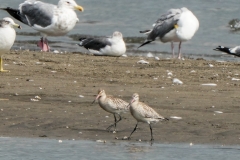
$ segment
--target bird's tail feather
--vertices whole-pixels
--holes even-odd
[[[138,32],[142,33],[146,35],[149,35],[151,31],[152,33],[152,30],[151,30],[145,30],[141,31]]]
[[[164,119],[165,121],[169,121],[169,119],[165,117]]]
[[[148,40],[146,41],[137,48],[139,48],[147,44],[152,42],[152,40]]]
[[[80,40],[78,41],[82,41],[88,38],[85,37],[82,37],[78,39]]]
[[[82,37],[80,38],[79,39],[80,43],[77,45],[82,46],[84,46],[83,42],[84,44],[84,41],[88,38]]]
[[[4,10],[8,12],[11,16],[20,21],[23,23],[28,25],[27,19],[22,15],[21,14],[19,9],[15,9],[8,7],[6,8],[0,8],[2,10]]]
[[[216,48],[212,50],[224,52],[230,54],[231,54],[231,53],[228,47],[220,46],[219,46]]]

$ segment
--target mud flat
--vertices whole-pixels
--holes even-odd
[[[148,104],[162,115],[171,119],[166,122],[161,122],[153,125],[154,138],[156,142],[165,143],[170,143],[174,142],[179,143],[224,144],[240,144],[240,123],[239,119],[240,101],[240,63],[232,62],[224,62],[208,61],[201,59],[186,59],[181,61],[174,59],[163,59],[157,60],[153,58],[137,57],[103,57],[71,53],[57,54],[26,51],[13,52],[4,55],[4,69],[11,71],[7,73],[0,73],[0,136],[25,137],[40,137],[68,139],[79,139],[115,141],[119,141],[125,136],[129,136],[136,123],[136,122],[129,113],[123,115],[124,119],[117,125],[118,133],[112,133],[105,130],[113,121],[113,116],[100,108],[97,103],[91,104],[95,97],[99,88],[105,89],[106,93],[119,97],[127,101],[130,101],[132,94],[136,92],[140,94],[140,100]],[[132,136],[131,142],[141,139],[143,141],[150,140],[150,131],[147,124],[139,124],[139,128]],[[172,82],[175,77],[184,83],[178,84]],[[142,59],[150,63],[148,64],[142,64],[136,63]]]

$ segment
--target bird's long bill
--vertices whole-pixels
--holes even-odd
[[[92,104],[100,97],[99,93],[92,103]]]
[[[130,106],[135,100],[133,98],[127,106],[127,107],[131,107]]]
[[[77,5],[76,7],[75,5],[75,9],[80,11],[83,12],[84,10],[85,9],[81,6]]]
[[[130,103],[131,104],[135,101],[134,98],[133,98]]]

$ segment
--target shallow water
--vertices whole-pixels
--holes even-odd
[[[240,159],[240,146],[229,146],[195,145],[190,146],[189,144],[161,144],[155,143],[151,146],[149,143],[143,142],[130,142],[126,142],[112,143],[114,142],[99,143],[94,141],[72,140],[62,140],[61,144],[59,140],[49,139],[39,139],[17,138],[0,138],[0,158],[6,160],[20,159],[27,160],[49,160],[80,160],[96,160],[102,159],[106,160],[125,159],[139,159],[137,160],[146,159],[157,160],[161,159],[182,160],[196,160],[194,159],[203,160],[209,159],[213,160]]]
[[[158,19],[160,15],[164,13],[171,8],[179,8],[184,6],[193,11],[200,21],[200,28],[191,41],[183,43],[182,50],[185,56],[196,57],[202,57],[207,59],[222,60],[233,60],[237,61],[238,59],[228,55],[223,55],[219,52],[213,51],[213,49],[219,45],[223,45],[231,47],[238,45],[240,45],[240,36],[239,32],[232,32],[228,25],[229,21],[234,18],[239,18],[239,1],[235,0],[230,0],[226,1],[222,0],[204,0],[200,1],[178,0],[165,1],[153,0],[130,0],[132,1],[124,0],[119,1],[105,0],[76,0],[77,3],[84,7],[85,11],[83,13],[77,12],[80,22],[67,36],[61,37],[49,37],[51,48],[63,51],[82,52],[88,52],[76,45],[79,35],[88,35],[103,36],[110,35],[117,30],[122,32],[127,42],[128,47],[127,54],[136,56],[141,55],[145,55],[149,52],[153,52],[157,56],[164,56],[167,51],[167,56],[171,57],[170,50],[170,43],[164,44],[158,41],[149,45],[147,45],[138,50],[135,50],[140,43],[144,41],[145,36],[140,34],[139,30],[151,28],[152,24]],[[17,38],[17,41],[13,48],[20,49],[18,48],[36,50],[36,43],[40,37],[39,35],[28,33],[35,33],[37,32],[22,23],[23,30],[16,30],[20,34]],[[23,2],[23,0],[15,0],[13,1],[2,1],[0,7],[5,7],[10,6],[17,9],[19,3]],[[0,11],[0,17],[4,17],[9,15],[4,11]],[[49,0],[48,2],[56,4],[58,0]],[[163,55],[159,53],[163,51]],[[174,48],[177,49],[177,44]],[[134,37],[141,37],[137,39]],[[74,39],[70,37],[76,37]]]

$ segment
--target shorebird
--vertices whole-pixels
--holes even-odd
[[[73,0],[59,0],[58,5],[55,5],[39,1],[31,0],[27,0],[19,5],[19,9],[14,9],[9,7],[0,9],[5,10],[12,16],[23,23],[31,27],[35,30],[39,31],[43,37],[41,39],[38,43],[38,45],[42,50],[43,51],[50,51],[50,48],[48,44],[47,36],[62,36],[66,34],[71,30],[73,29],[76,24],[79,20],[74,10],[78,10],[81,11],[85,10],[81,6],[77,5],[75,1]]]
[[[215,49],[213,50],[218,51],[224,52],[228,54],[233,55],[239,57],[240,57],[240,46],[238,46],[231,48],[226,47],[222,46],[219,46]]]
[[[142,44],[137,48],[139,48],[153,41],[158,37],[162,43],[171,42],[172,55],[174,58],[174,46],[173,42],[179,42],[179,45],[178,58],[181,59],[181,46],[182,42],[190,40],[194,35],[198,29],[199,27],[199,22],[195,15],[189,10],[184,7],[180,9],[171,9],[165,14],[161,15],[161,16],[153,25],[153,29],[149,30],[141,31],[139,32],[148,35],[147,40]]]
[[[4,53],[8,52],[14,43],[16,37],[16,33],[13,27],[21,28],[20,25],[16,24],[11,18],[7,17],[6,17],[2,19],[4,20],[0,20],[0,68],[0,72],[7,72],[7,70],[4,70],[3,67],[3,61],[2,57]]]
[[[113,114],[115,122],[106,129],[106,130],[110,131],[111,128],[114,127],[114,131],[116,131],[116,127],[117,123],[121,121],[122,119],[121,114],[125,112],[129,111],[129,107],[128,103],[121,99],[117,98],[107,95],[103,89],[99,89],[98,94],[96,98],[92,103],[93,103],[97,100],[98,100],[99,106],[106,111]],[[119,117],[119,119],[117,121],[116,115],[120,116]]]
[[[152,123],[156,123],[160,120],[169,120],[160,115],[154,110],[149,106],[144,103],[139,101],[139,97],[138,93],[134,93],[132,97],[132,99],[129,105],[130,105],[130,111],[132,115],[137,121],[137,123],[135,127],[131,133],[128,139],[130,139],[131,136],[136,129],[138,125],[138,122],[141,122],[148,123],[150,128],[151,134],[151,141],[155,140],[153,138],[152,128],[151,125]]]
[[[126,47],[125,42],[124,42],[122,33],[115,31],[111,37],[92,38],[87,38],[83,37],[79,39],[80,41],[79,46],[83,47],[90,51],[90,52],[95,55],[116,56],[122,56],[126,51]]]

